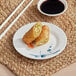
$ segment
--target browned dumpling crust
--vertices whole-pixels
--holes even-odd
[[[42,31],[40,35],[35,41],[35,45],[38,46],[42,45],[48,42],[49,38],[49,27],[45,25],[42,27]]]
[[[27,44],[29,44],[37,38],[40,34],[42,30],[42,26],[41,22],[37,22],[27,33],[23,36],[23,41]]]

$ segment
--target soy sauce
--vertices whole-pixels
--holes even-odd
[[[46,0],[48,1],[44,1],[41,5],[41,7],[40,7],[43,12],[47,14],[56,14],[60,13],[64,10],[65,6],[64,5],[61,1],[57,0]]]

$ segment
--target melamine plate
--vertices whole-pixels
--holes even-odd
[[[13,38],[13,43],[14,47],[18,53],[19,53],[24,56],[28,58],[40,60],[51,58],[59,54],[63,51],[66,46],[67,42],[67,38],[63,30],[56,26],[56,25],[46,22],[42,22],[42,25],[47,25],[49,27],[50,31],[50,37],[48,43],[47,43],[44,45],[36,47],[32,49],[33,48],[28,48],[27,46],[22,40],[23,37],[26,32],[30,30],[29,29],[37,22],[35,22],[27,24],[19,29],[15,34]]]

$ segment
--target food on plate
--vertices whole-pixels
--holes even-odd
[[[27,33],[23,36],[23,40],[26,44],[30,45],[29,44],[33,42],[31,41],[33,41],[38,37],[39,37],[40,34],[42,30],[42,26],[41,22],[37,22]]]
[[[37,39],[36,37],[35,44],[36,46],[40,46],[48,42],[49,38],[49,27],[45,25],[43,26],[42,27],[42,31],[39,37]]]
[[[34,48],[34,47],[33,43],[31,43],[26,45],[30,48]]]
[[[23,37],[23,41],[26,43],[29,48],[34,48],[34,46],[39,46],[43,45],[47,43],[49,39],[49,27],[45,25],[42,25],[41,22],[38,22],[26,33],[25,34]]]

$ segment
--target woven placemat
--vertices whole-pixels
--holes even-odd
[[[27,0],[25,0],[21,0],[23,1],[19,4],[20,8],[17,9],[17,10],[10,18],[5,24],[5,22],[8,18],[3,22],[1,26],[2,26],[1,28],[0,26],[1,31],[0,29],[0,36],[2,34],[7,27],[11,24],[14,19],[16,19],[17,16],[21,13],[23,9],[25,9],[27,5],[32,1],[30,0],[25,1]],[[2,20],[3,18],[4,17],[0,17]],[[9,5],[8,7],[10,7]],[[7,5],[7,2],[6,3]],[[18,6],[17,5],[17,7],[18,7]],[[2,11],[2,10],[1,9],[1,11]],[[2,13],[2,15],[3,15],[3,14]],[[3,26],[3,25],[4,25],[5,26]]]
[[[37,9],[37,1],[39,0],[34,0],[33,4],[31,4],[31,5],[27,10],[18,20],[13,26],[2,39],[1,41],[0,39],[0,62],[6,66],[14,73],[18,76],[50,76],[61,69],[75,62],[76,62],[76,0],[68,0],[68,10],[62,15],[55,17],[49,17],[45,16],[40,13],[39,12]],[[67,45],[65,49],[62,53],[55,57],[48,60],[38,61],[29,59],[20,55],[21,54],[17,53],[13,46],[12,42],[13,36],[17,29],[18,29],[24,25],[30,22],[35,22],[38,21],[44,21],[56,24],[58,26],[64,30],[67,36],[68,40]]]
[[[4,21],[15,9],[21,2],[23,0],[0,0],[0,26]]]

